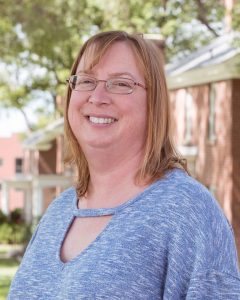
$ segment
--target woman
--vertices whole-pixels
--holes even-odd
[[[49,206],[29,244],[19,269],[12,283],[8,299],[164,299],[168,300],[189,299],[240,299],[240,284],[234,240],[230,226],[216,202],[202,185],[187,175],[183,161],[178,157],[171,141],[168,94],[164,74],[158,51],[152,44],[138,35],[130,35],[124,32],[116,31],[97,34],[88,40],[82,48],[73,66],[70,78],[65,113],[65,132],[68,145],[68,156],[66,160],[76,165],[78,173],[77,186],[65,191]]]

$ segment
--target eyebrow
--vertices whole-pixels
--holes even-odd
[[[76,72],[76,76],[78,74],[88,74],[93,75],[93,72],[90,70],[78,70],[80,71]]]
[[[129,72],[113,72],[115,73],[110,73],[107,75],[115,77],[119,76],[123,76],[126,75],[132,77],[130,78],[134,78],[134,76]],[[75,74],[85,74],[94,75],[92,71],[90,70],[80,70]]]
[[[127,75],[131,77],[131,78],[135,78],[134,77],[130,72],[116,72],[108,74],[111,76],[118,76]]]

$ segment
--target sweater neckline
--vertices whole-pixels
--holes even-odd
[[[108,208],[103,208],[83,209],[79,209],[78,206],[78,198],[75,190],[75,195],[73,199],[73,215],[76,217],[96,217],[100,216],[113,215],[126,208],[145,196],[145,194],[151,192],[159,182],[160,181],[164,181],[170,177],[175,172],[171,171],[165,174],[164,177],[152,183],[148,186],[141,192],[132,198],[121,204],[114,207]]]
[[[119,205],[113,207],[107,208],[95,208],[79,209],[78,206],[78,198],[75,194],[74,201],[74,216],[77,217],[96,217],[100,216],[113,215],[129,206],[135,202],[139,199],[142,198],[143,195],[152,188],[152,184],[151,184],[145,189],[134,197],[130,199]]]

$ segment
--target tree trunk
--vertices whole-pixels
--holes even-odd
[[[19,110],[22,114],[26,123],[27,127],[27,131],[30,132],[34,131],[33,130],[33,127],[26,113],[23,108],[19,108]]]
[[[236,2],[236,0],[224,0],[225,8],[225,32],[227,33],[231,31],[232,29],[232,13],[233,7]]]

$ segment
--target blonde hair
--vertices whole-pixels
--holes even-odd
[[[121,41],[128,43],[131,47],[143,72],[147,89],[147,135],[144,153],[144,158],[140,167],[136,175],[136,183],[151,183],[160,178],[169,170],[175,168],[181,168],[187,170],[186,161],[180,157],[175,148],[172,141],[170,105],[163,64],[159,50],[151,41],[144,39],[141,35],[135,34],[131,34],[121,31],[110,31],[97,34],[90,38],[82,47],[74,63],[71,71],[71,75],[75,74],[80,61],[84,53],[84,59],[88,64],[87,69],[90,69],[97,64],[103,55],[113,43]],[[68,108],[72,90],[68,87],[64,113],[65,119],[64,125],[66,146],[65,151],[65,163],[70,163],[75,165],[77,169],[77,183],[76,187],[78,196],[81,197],[86,193],[90,177],[88,163],[82,150],[78,142],[71,129],[68,118]]]

